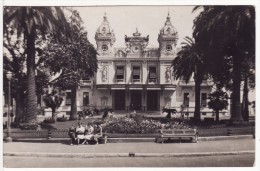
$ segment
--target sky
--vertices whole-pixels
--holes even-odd
[[[180,47],[181,42],[184,42],[183,38],[187,36],[191,37],[192,35],[193,20],[197,15],[199,13],[192,13],[193,6],[113,6],[104,6],[98,7],[92,6],[94,7],[73,7],[78,10],[82,19],[84,23],[85,28],[88,33],[88,37],[91,43],[97,46],[94,38],[97,28],[102,24],[104,14],[106,13],[109,22],[115,34],[116,40],[114,47],[124,47],[124,39],[125,35],[130,36],[135,32],[137,27],[140,33],[144,36],[150,35],[149,36],[150,39],[149,44],[150,47],[158,47],[159,45],[157,40],[160,29],[164,26],[168,12],[169,12],[172,24],[176,29],[178,33],[179,37],[177,44]]]

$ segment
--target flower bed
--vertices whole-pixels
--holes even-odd
[[[163,123],[158,120],[151,119],[142,117],[143,116],[131,116],[133,117],[115,118],[103,124],[103,128],[104,132],[110,133],[129,134],[149,134],[158,133],[158,129],[159,130],[163,128],[166,129],[186,129],[191,128],[189,125],[184,122],[178,121],[176,121],[169,119],[168,122],[163,122]]]

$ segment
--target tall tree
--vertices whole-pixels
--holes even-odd
[[[70,25],[72,32],[72,38],[70,43],[65,42],[67,41],[56,43],[51,41],[46,48],[45,55],[46,59],[46,63],[49,67],[52,74],[58,77],[52,81],[54,86],[59,87],[63,89],[71,89],[71,111],[70,120],[74,120],[77,119],[77,89],[80,84],[81,79],[88,77],[92,77],[97,70],[97,53],[93,45],[88,41],[87,34],[82,26],[82,22],[81,18],[76,10],[73,10],[70,19]]]
[[[206,62],[210,67],[210,72],[214,80],[221,82],[226,86],[231,83],[232,87],[231,86],[232,94],[231,117],[230,121],[233,123],[236,122],[240,122],[243,120],[241,111],[240,88],[243,77],[242,78],[243,68],[243,63],[245,58],[254,58],[255,54],[255,8],[252,6],[198,6],[194,8],[194,11],[202,8],[201,12],[194,21],[194,28],[193,35],[200,49],[202,50],[206,57]]]
[[[185,40],[187,41],[182,43],[182,49],[178,52],[176,57],[173,61],[172,64],[173,68],[173,72],[177,79],[183,78],[186,82],[187,83],[189,82],[192,76],[194,76],[195,84],[195,104],[194,119],[198,121],[199,121],[201,117],[200,114],[200,88],[203,78],[206,73],[205,66],[203,60],[203,56],[198,47],[196,43],[192,38],[186,37]]]
[[[8,93],[8,82],[5,75],[7,71],[11,71],[13,74],[11,81],[11,96],[15,101],[15,115],[15,122],[19,123],[22,121],[25,110],[26,92],[26,74],[25,65],[26,55],[26,46],[24,42],[21,38],[17,38],[12,30],[8,29],[3,38],[4,53],[3,56],[3,67],[4,73],[3,71],[4,76],[3,89],[6,96]],[[48,75],[44,72],[39,72],[41,69],[40,65],[42,60],[38,60],[36,65],[38,72],[36,76],[36,84],[37,89],[36,94],[38,96],[43,94],[43,87],[47,85],[49,80]],[[42,41],[38,38],[36,42],[37,57],[40,57],[41,53],[40,47],[42,45],[38,43]]]
[[[56,38],[58,38],[65,34],[69,37],[70,33],[69,26],[66,20],[64,13],[60,7],[5,7],[3,12],[4,22],[4,30],[10,27],[16,31],[18,37],[22,35],[26,44],[27,49],[26,54],[27,77],[26,100],[26,108],[25,123],[37,123],[37,104],[36,97],[35,74],[35,68],[36,70],[35,62],[35,42],[37,34],[42,34],[44,38],[45,34],[50,34]]]

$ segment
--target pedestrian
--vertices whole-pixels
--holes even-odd
[[[75,124],[71,124],[73,125],[69,128],[68,134],[71,139],[70,141],[70,145],[74,145],[76,140],[76,129]]]
[[[184,114],[185,106],[182,104],[180,108],[181,116],[182,119],[184,119]]]
[[[104,112],[102,116],[102,120],[104,121],[108,119],[108,109],[104,109]]]
[[[81,122],[79,122],[77,127],[76,130],[77,144],[79,145],[80,140],[85,139],[84,132],[85,134],[85,127],[83,127]]]

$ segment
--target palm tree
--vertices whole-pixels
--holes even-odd
[[[47,94],[44,96],[43,95],[43,100],[47,108],[51,108],[52,112],[52,118],[56,123],[56,109],[62,104],[63,98],[59,96],[58,92],[54,90],[51,92],[53,93]]]
[[[240,122],[243,120],[241,111],[240,88],[242,79],[243,67],[242,63],[244,62],[245,57],[254,58],[255,52],[255,8],[252,6],[196,6],[193,11],[195,11],[202,8],[202,11],[194,21],[194,30],[193,35],[199,47],[203,52],[207,58],[206,60],[211,69],[210,72],[214,79],[219,81],[226,85],[230,83],[230,79],[226,79],[230,76],[232,83],[232,107],[231,105],[232,111],[230,120],[232,123],[236,122]],[[220,73],[225,73],[229,76],[227,78],[222,78]],[[229,62],[221,66],[225,60]],[[231,68],[229,71],[224,67]]]
[[[187,84],[193,75],[194,75],[195,85],[195,106],[194,119],[198,121],[200,120],[200,86],[202,82],[203,78],[205,74],[205,67],[203,62],[203,58],[202,54],[198,48],[197,45],[192,38],[187,37],[185,38],[186,42],[182,43],[184,45],[181,50],[177,53],[177,57],[173,60],[172,64],[173,68],[173,72],[175,75],[176,79],[183,78]]]
[[[61,8],[57,7],[4,7],[4,31],[8,28],[12,28],[17,34],[18,37],[23,36],[26,43],[26,53],[27,57],[26,61],[27,67],[27,83],[26,94],[27,98],[26,103],[26,113],[24,123],[37,123],[37,102],[36,97],[35,74],[35,68],[36,70],[35,61],[35,45],[36,35],[41,34],[44,38],[46,34],[50,34],[56,38],[59,38],[60,36],[65,34],[68,38],[70,35],[70,29],[64,14]]]

